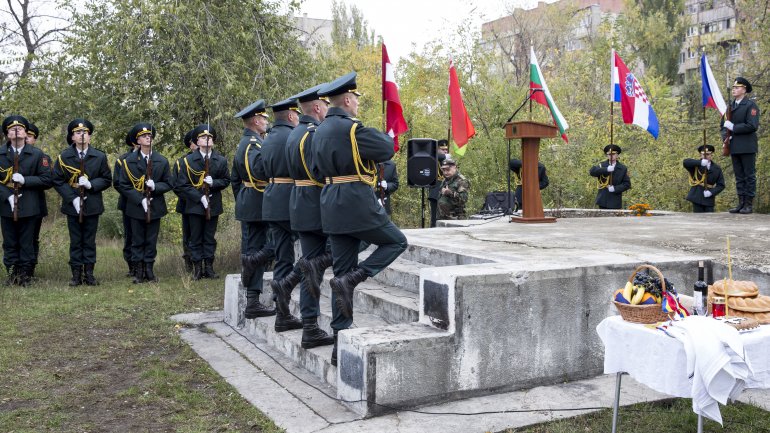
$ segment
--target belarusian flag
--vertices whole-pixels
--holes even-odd
[[[398,135],[405,133],[409,129],[403,115],[403,111],[398,92],[398,88],[395,82],[395,77],[392,64],[390,62],[386,47],[383,42],[382,47],[382,98],[385,103],[386,133],[394,139],[394,149],[397,153],[399,149]]]
[[[470,138],[475,135],[475,129],[468,114],[463,101],[458,77],[452,60],[450,58],[449,81],[448,91],[449,93],[449,109],[451,124],[452,135],[455,143],[455,155],[463,156],[466,150],[466,145]]]
[[[545,106],[550,110],[554,123],[558,128],[564,141],[569,142],[565,132],[569,126],[566,120],[561,113],[555,103],[546,83],[535,55],[534,48],[531,46],[530,83],[530,87],[532,94],[531,99]],[[533,89],[542,89],[542,91],[536,91]]]

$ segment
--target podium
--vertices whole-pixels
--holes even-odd
[[[522,187],[522,204],[523,212],[521,217],[512,216],[510,221],[520,223],[553,223],[557,219],[553,217],[545,217],[544,214],[541,193],[539,187],[538,170],[539,146],[541,138],[554,138],[559,136],[558,128],[552,125],[531,121],[517,121],[505,123],[505,138],[509,140],[509,147],[511,139],[521,139],[522,153],[522,171],[521,175]]]

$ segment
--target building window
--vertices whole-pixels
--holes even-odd
[[[685,61],[685,54],[684,52],[680,52],[679,60],[679,64],[683,64]]]
[[[737,56],[740,54],[740,50],[741,44],[737,42],[732,44],[731,44],[728,49],[728,56],[730,57]]]

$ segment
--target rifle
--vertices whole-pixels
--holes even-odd
[[[18,221],[19,195],[20,186],[18,182],[13,182],[13,200],[14,204],[13,211],[13,220],[14,222]],[[19,172],[19,162],[18,149],[14,147],[13,175],[14,174]]]
[[[210,210],[211,206],[210,190],[209,185],[205,182],[203,182],[203,192],[206,199],[208,205],[205,209],[205,218],[207,221],[211,219],[211,214]],[[209,176],[209,172],[210,168],[209,165],[211,148],[209,146],[209,152],[204,159],[204,179]],[[207,139],[208,142],[208,136]]]
[[[145,184],[144,195],[147,201],[147,209],[145,213],[145,219],[146,223],[151,223],[151,208],[152,192]],[[152,154],[152,138],[150,138],[150,151],[149,155],[147,159],[146,178],[148,180],[152,179],[152,162],[151,158]]]
[[[730,156],[730,148],[731,130],[727,129],[725,137],[723,141],[722,154],[724,156]],[[726,111],[725,116],[726,121],[731,121],[731,109],[732,105],[728,106]]]
[[[382,203],[383,206],[385,206],[385,191],[383,187],[382,188],[382,183],[384,176],[384,163],[380,163],[379,166],[379,172],[378,185],[380,192],[380,199]]]
[[[83,223],[84,210],[85,190],[85,186],[79,186],[79,201],[80,205],[78,219],[79,223]],[[85,176],[84,156],[80,158],[79,176]],[[80,152],[84,151],[83,150],[84,144],[84,132],[81,136],[81,147]]]

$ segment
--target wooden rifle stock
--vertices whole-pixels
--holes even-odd
[[[210,207],[211,209],[210,191],[210,187],[204,180],[203,184],[203,192],[207,202],[207,206],[205,209],[205,218],[207,221],[211,219],[211,214]],[[210,157],[209,153],[204,159],[204,178],[209,176],[209,172],[210,168],[209,165]]]
[[[14,222],[18,221],[19,195],[19,191],[20,187],[19,183],[14,181],[13,184],[13,200],[14,204],[13,213],[13,220]],[[14,150],[13,174],[19,173],[19,162],[18,149],[14,148]]]
[[[722,154],[724,156],[730,156],[730,144],[732,133],[733,132],[728,129],[725,136],[724,141],[723,139]],[[731,104],[726,110],[725,117],[726,121],[731,121]]]
[[[144,195],[147,201],[147,209],[145,213],[145,219],[146,223],[151,223],[151,210],[152,192],[145,184]],[[152,162],[151,158],[152,154],[152,150],[150,150],[150,153],[147,159],[146,176],[146,180],[152,180]],[[149,148],[152,149],[152,146]]]
[[[81,185],[78,189],[79,189],[79,201],[80,205],[78,219],[79,223],[83,223],[84,209],[85,191],[85,187]],[[84,156],[80,159],[79,176],[85,176]],[[81,149],[82,152],[82,146]]]

